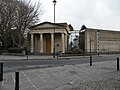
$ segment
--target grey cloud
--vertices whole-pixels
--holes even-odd
[[[120,28],[120,23],[119,25],[120,19],[120,0],[57,0],[56,9],[56,22],[64,22],[71,23],[75,29],[80,29],[80,27],[84,24],[88,27],[98,28],[111,29],[115,29],[119,30]],[[40,0],[45,3],[43,3],[46,10],[44,15],[42,16],[44,17],[42,21],[53,21],[53,5],[52,0]]]

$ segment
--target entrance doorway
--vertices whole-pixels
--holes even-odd
[[[49,53],[51,52],[51,39],[50,38],[46,38],[46,52]]]

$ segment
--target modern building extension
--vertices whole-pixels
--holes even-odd
[[[80,49],[85,52],[90,52],[90,51],[95,53],[99,53],[112,52],[120,52],[120,31],[107,30],[97,29],[89,28],[85,28],[81,30],[80,31]]]

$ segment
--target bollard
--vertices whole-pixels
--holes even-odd
[[[28,59],[28,52],[26,48],[25,51],[26,59]]]
[[[59,57],[59,53],[57,51],[57,59]]]
[[[26,51],[26,54],[28,60],[28,51]]]
[[[99,52],[98,55],[99,57]]]
[[[15,90],[19,90],[19,72],[15,72]]]
[[[119,71],[119,57],[117,57],[117,71]]]
[[[0,63],[0,81],[3,81],[3,63]]]
[[[92,66],[92,55],[90,55],[90,66]]]

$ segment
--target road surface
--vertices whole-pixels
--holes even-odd
[[[89,57],[81,57],[79,58],[65,58],[59,59],[45,60],[21,60],[7,61],[1,61],[4,63],[4,67],[5,69],[18,68],[23,68],[23,66],[25,70],[25,67],[30,66],[36,66],[40,65],[47,66],[53,66],[51,67],[57,66],[72,65],[76,64],[80,64],[89,63],[90,59]],[[99,62],[106,61],[117,60],[115,59],[119,56],[117,55],[108,55],[104,56],[93,56],[92,59],[94,65],[94,62]]]

